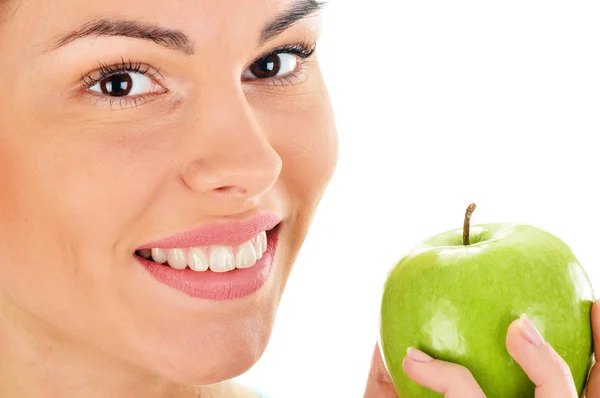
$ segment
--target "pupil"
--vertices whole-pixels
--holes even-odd
[[[101,87],[103,93],[112,96],[123,96],[127,95],[131,91],[132,85],[132,80],[129,74],[117,74],[109,77],[102,81]]]
[[[258,61],[251,67],[251,71],[256,77],[261,78],[268,78],[276,76],[279,72],[281,68],[281,63],[279,55],[273,54]]]

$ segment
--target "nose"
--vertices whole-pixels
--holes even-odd
[[[243,92],[233,90],[227,94],[221,90],[218,98],[211,96],[210,103],[198,104],[196,116],[189,150],[193,152],[192,160],[187,163],[182,174],[182,179],[190,189],[221,202],[229,200],[247,200],[262,196],[273,186],[279,177],[282,167],[282,159],[272,146],[266,133],[261,127]]]

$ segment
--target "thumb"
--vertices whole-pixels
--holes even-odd
[[[378,344],[376,344],[374,351],[365,391],[364,398],[399,398],[397,393],[393,385],[392,380],[385,366]]]

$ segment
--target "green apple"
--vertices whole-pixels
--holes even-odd
[[[591,306],[595,297],[591,283],[583,268],[567,245],[554,235],[533,226],[506,224],[468,225],[473,206],[465,218],[465,227],[431,237],[405,256],[392,268],[385,282],[380,315],[380,344],[387,369],[401,398],[420,398],[442,396],[419,385],[406,376],[402,364],[408,347],[413,346],[436,358],[462,365],[470,370],[488,398],[533,398],[534,385],[506,350],[505,342],[508,325],[525,313],[570,367],[579,396],[584,388],[593,357],[593,346],[591,324]]]

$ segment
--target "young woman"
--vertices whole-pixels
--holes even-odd
[[[319,5],[315,0],[177,0],[0,0],[0,288],[0,397],[146,397],[256,397],[258,393],[229,381],[254,366],[267,345],[280,298],[317,206],[335,167],[337,155],[336,131],[326,88],[320,73],[315,50],[320,28]],[[562,397],[574,395],[568,376],[548,345],[528,345],[515,326],[508,338],[511,352],[540,387],[540,397]],[[416,380],[449,396],[478,397],[482,394],[466,370],[433,361],[414,351],[406,360],[407,372]],[[394,396],[377,350],[365,397]],[[589,397],[600,397],[591,383]]]

